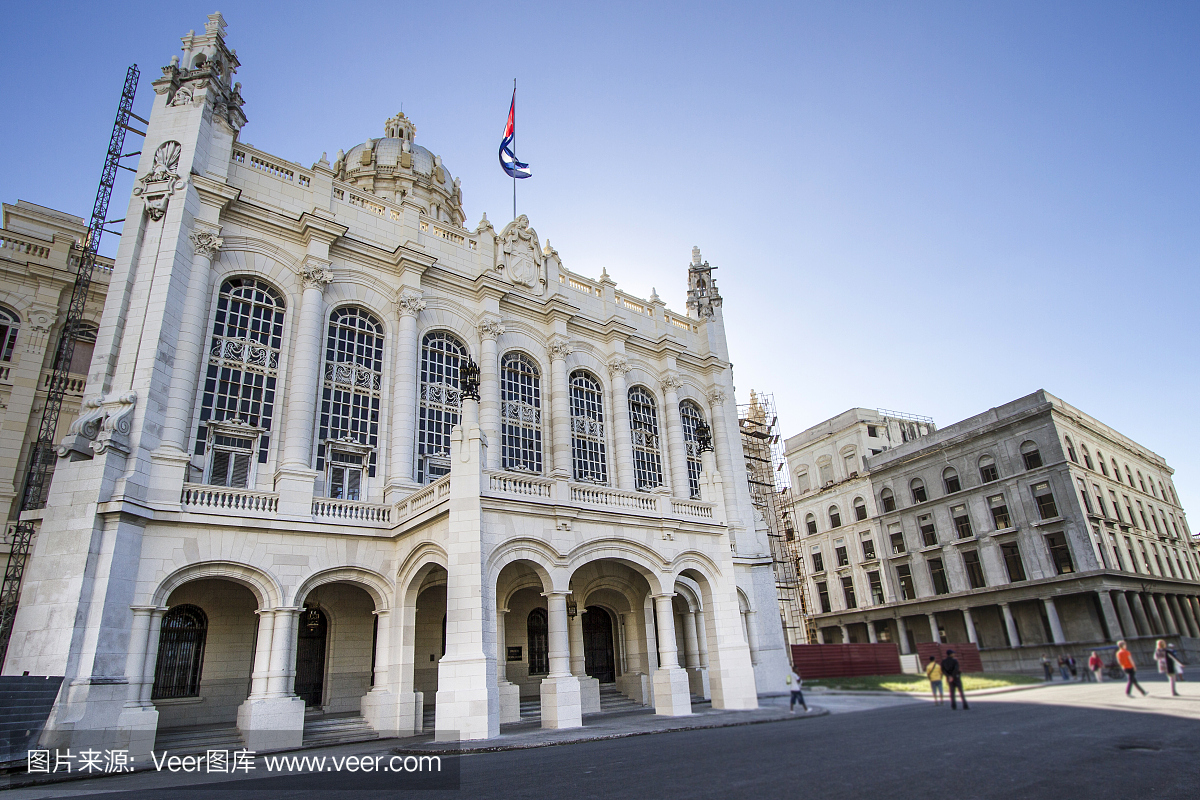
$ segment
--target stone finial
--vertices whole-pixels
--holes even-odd
[[[221,12],[217,11],[208,16],[208,20],[205,26],[205,30],[207,34],[215,34],[224,37],[226,30],[226,23]]]
[[[693,246],[692,251],[692,264],[695,266],[700,266],[702,262],[700,248],[697,246]]]
[[[171,67],[177,69],[179,66],[180,60],[178,55],[174,55],[171,59],[170,64]]]
[[[664,304],[660,297],[657,293],[656,288],[652,287],[652,290],[649,302],[653,304]]]

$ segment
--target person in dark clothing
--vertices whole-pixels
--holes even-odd
[[[943,675],[947,681],[950,697],[951,709],[956,710],[955,692],[956,688],[961,699],[964,710],[969,710],[969,706],[966,700],[963,687],[961,667],[955,658],[953,650],[947,650],[947,654],[941,663]]]

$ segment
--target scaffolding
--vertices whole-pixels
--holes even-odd
[[[789,498],[788,474],[772,395],[751,391],[749,404],[738,405],[739,426],[751,497],[756,513],[766,523],[783,628],[789,645],[802,644],[815,641],[815,632],[809,624],[810,610],[807,594],[803,560],[795,544],[795,526]]]

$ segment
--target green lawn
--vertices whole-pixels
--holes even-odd
[[[929,681],[922,676],[903,674],[894,675],[830,678],[804,680],[804,688],[819,687],[842,690],[867,690],[905,692],[930,692]],[[963,676],[965,691],[1042,683],[1040,678],[1027,675],[995,673],[971,673]]]

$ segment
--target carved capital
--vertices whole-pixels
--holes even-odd
[[[326,286],[332,281],[334,276],[329,261],[312,256],[308,256],[300,268],[300,276],[304,290],[315,288],[323,291]]]
[[[215,232],[203,229],[196,229],[189,234],[189,238],[193,245],[195,254],[213,260],[223,245],[224,241],[222,237],[218,236]]]
[[[610,376],[614,377],[619,374],[623,376],[629,372],[631,368],[627,358],[622,355],[615,355],[607,362],[607,366]]]
[[[402,289],[396,293],[394,301],[398,314],[402,318],[408,316],[415,317],[426,308],[427,304],[425,300],[423,300],[421,292],[410,289]]]
[[[548,347],[548,351],[553,361],[564,359],[573,351],[573,346],[571,340],[564,336],[556,336],[551,338]]]
[[[669,371],[662,376],[660,380],[661,384],[666,391],[675,391],[682,386],[682,379],[680,374],[673,371]]]
[[[478,330],[482,340],[494,340],[505,333],[506,329],[499,319],[490,317],[485,319],[478,324]]]
[[[727,397],[726,393],[721,389],[715,389],[710,393],[709,398],[713,405],[718,406],[722,406],[725,404]]]

